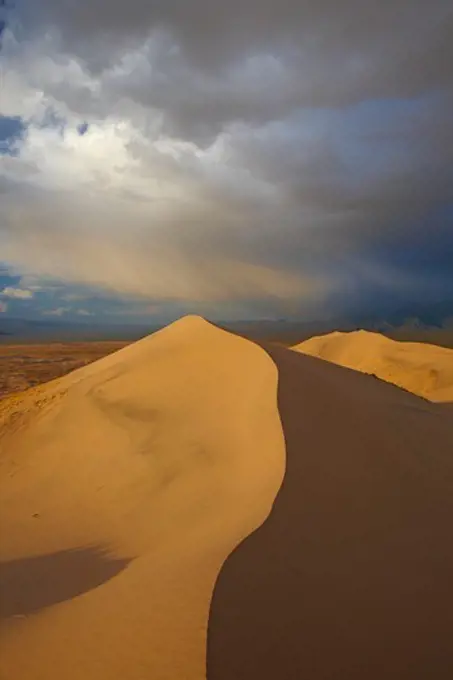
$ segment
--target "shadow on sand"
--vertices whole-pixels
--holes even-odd
[[[130,560],[112,558],[106,549],[97,548],[80,548],[4,562],[0,562],[0,621],[15,616],[33,614],[48,606],[66,601],[95,588],[117,575],[129,564]]]
[[[453,423],[432,405],[371,377],[280,348],[266,348],[279,370],[278,402],[286,443],[287,457],[286,476],[269,519],[231,554],[222,567],[214,590],[209,619],[207,657],[207,680],[408,680],[449,679],[453,677],[453,427]]]

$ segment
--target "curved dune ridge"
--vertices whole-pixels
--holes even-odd
[[[0,678],[20,680],[144,680],[253,680],[309,678],[313,680],[419,680],[453,678],[453,596],[450,584],[453,567],[453,421],[445,409],[371,377],[284,348],[262,347],[214,327],[199,317],[186,317],[148,338],[40,388],[0,404],[0,514],[3,528],[0,546]]]
[[[372,374],[418,395],[436,402],[453,402],[453,349],[423,343],[401,342],[390,339],[378,333],[360,330],[352,332],[336,332],[311,338],[293,347],[297,351],[366,373]]]
[[[373,377],[278,347],[268,349],[279,370],[278,402],[286,441],[286,474],[269,519],[242,543],[224,563],[214,590],[209,623],[207,662],[208,680],[300,680],[450,680],[453,676],[453,586],[453,420],[447,410]]]
[[[22,412],[16,398],[14,419],[4,421],[1,451],[0,513],[2,524],[0,576],[2,580],[1,615],[0,677],[27,680],[197,679],[205,678],[206,634],[210,598],[220,567],[234,547],[266,519],[282,480],[284,469],[284,440],[277,408],[277,369],[262,348],[218,329],[197,317],[187,317],[154,335],[41,388],[36,404],[25,394]]]

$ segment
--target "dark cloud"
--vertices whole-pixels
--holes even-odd
[[[311,0],[232,0],[227,3],[214,3],[209,0],[156,0],[152,2],[145,0],[93,0],[89,3],[75,3],[70,0],[42,0],[35,5],[35,20],[56,25],[65,38],[72,38],[76,44],[94,37],[112,36],[111,49],[120,48],[123,40],[130,39],[135,42],[153,30],[167,30],[188,56],[207,68],[233,61],[255,50],[273,51],[287,48],[294,53],[320,54],[324,51],[327,59],[340,55],[349,55],[346,61],[351,62],[362,54],[379,54],[380,60],[389,62],[397,56],[400,62],[409,57],[424,54],[425,61],[437,78],[442,78],[447,70],[444,51],[448,46],[448,30],[451,26],[451,6],[448,0],[434,0],[428,4],[423,0],[385,0],[379,3],[364,3],[360,0],[343,0],[340,6],[335,0],[320,0],[314,4]],[[361,63],[352,64],[359,72]]]
[[[309,1],[235,0],[229,3],[213,3],[209,0],[160,0],[154,3],[143,0],[94,0],[89,3],[75,3],[70,0],[25,1],[20,7],[22,19],[32,32],[41,34],[53,27],[60,36],[59,51],[77,54],[95,74],[114,66],[113,72],[104,72],[100,88],[92,92],[85,86],[54,79],[49,85],[49,90],[79,113],[105,116],[123,106],[126,98],[162,113],[162,131],[206,145],[233,122],[242,121],[255,125],[282,119],[303,107],[343,107],[372,98],[395,97],[415,97],[423,93],[452,87],[453,39],[453,12],[449,0],[399,0],[374,3],[346,0],[340,5],[332,0]],[[140,49],[140,54],[127,57],[127,51]]]
[[[398,94],[411,92],[423,85],[449,81],[451,76],[448,57],[453,51],[451,44],[452,12],[449,0],[387,0],[377,3],[365,3],[360,0],[343,0],[340,6],[335,0],[279,0],[232,0],[227,3],[214,3],[209,0],[128,0],[93,0],[88,3],[76,3],[71,0],[41,0],[38,4],[30,1],[25,4],[36,23],[56,25],[64,40],[70,40],[75,48],[95,41],[101,48],[103,38],[107,41],[109,52],[121,51],[126,43],[135,44],[153,31],[166,31],[183,52],[186,59],[205,70],[222,69],[255,52],[274,53],[289,60],[312,58],[318,70],[343,71],[343,79],[349,72],[369,78],[371,66],[382,86],[386,80],[390,88],[398,86]]]
[[[228,3],[214,3],[209,0],[162,0],[151,2],[144,0],[94,0],[88,3],[77,3],[67,0],[42,0],[38,3],[24,3],[24,17],[31,13],[30,28],[53,26],[61,37],[61,48],[77,53],[95,73],[116,63],[126,49],[134,49],[152,35],[152,68],[147,72],[145,63],[134,73],[115,74],[115,90],[167,112],[174,129],[200,138],[214,133],[230,120],[264,121],[278,118],[299,107],[322,107],[343,106],[373,97],[414,97],[426,90],[451,86],[453,55],[453,12],[449,0],[397,0],[373,3],[356,0],[345,0],[339,5],[335,0],[282,0],[234,0]]]
[[[204,0],[93,0],[84,3],[67,0],[25,0],[16,12],[22,23],[16,42],[10,41],[9,102],[28,103],[30,132],[19,159],[4,158],[0,190],[5,197],[3,237],[11,256],[31,266],[33,256],[40,271],[100,285],[118,291],[157,297],[162,300],[248,300],[255,309],[275,311],[288,298],[319,304],[336,288],[333,304],[340,306],[340,298],[414,300],[453,296],[453,10],[450,0],[383,0],[378,3],[359,0],[231,0],[228,4]],[[21,78],[26,80],[26,94],[19,89]]]

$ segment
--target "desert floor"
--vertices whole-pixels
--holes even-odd
[[[42,383],[52,380],[124,347],[128,343],[112,341],[97,342],[24,344],[0,344],[0,398],[12,393],[19,392]]]

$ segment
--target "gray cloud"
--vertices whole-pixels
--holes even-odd
[[[20,117],[29,124],[17,157],[0,158],[0,187],[3,215],[0,231],[1,254],[20,269],[133,295],[188,304],[236,301],[276,309],[286,301],[300,300],[301,308],[324,304],[335,288],[347,297],[358,286],[369,291],[396,288],[415,297],[435,289],[453,290],[447,259],[452,251],[453,83],[453,12],[449,1],[399,0],[369,4],[358,0],[282,1],[234,0],[226,5],[207,1],[92,0],[88,3],[44,0],[22,3],[19,17],[23,27],[5,38],[5,115]]]
[[[453,57],[453,17],[449,0],[397,0],[372,4],[354,0],[344,0],[340,5],[333,0],[310,1],[234,0],[226,4],[202,0],[165,0],[150,3],[145,0],[94,0],[89,3],[75,3],[63,0],[42,0],[37,5],[28,3],[32,30],[53,25],[66,49],[82,57],[92,73],[98,74],[114,67],[104,82],[103,96],[111,105],[118,96],[129,96],[135,101],[165,112],[165,128],[198,140],[212,138],[231,120],[259,122],[277,119],[300,107],[321,107],[344,106],[369,98],[417,96],[426,90],[450,86]],[[82,86],[76,96],[96,109],[96,97]],[[138,48],[142,47],[141,54],[131,57],[127,52]]]
[[[44,191],[38,199],[25,199],[20,208],[14,204],[9,211],[9,227],[4,232],[3,250],[8,260],[44,276],[54,276],[60,279],[94,285],[119,293],[171,301],[179,300],[186,303],[223,301],[265,297],[269,300],[301,299],[317,297],[329,285],[323,277],[280,268],[269,254],[266,259],[243,251],[241,237],[243,232],[218,205],[216,214],[206,198],[198,205],[165,206],[161,219],[151,229],[147,223],[153,217],[148,208],[144,212],[131,201],[115,200],[108,206],[101,206],[102,202],[68,194],[56,197]]]
[[[378,4],[364,3],[359,0],[343,0],[340,7],[335,0],[320,0],[316,3],[306,0],[232,0],[228,3],[213,3],[209,0],[159,0],[151,3],[146,0],[93,0],[89,3],[75,3],[70,0],[42,0],[37,4],[29,4],[35,21],[56,25],[64,38],[72,39],[75,47],[95,36],[99,40],[111,38],[110,50],[122,50],[125,40],[135,42],[153,30],[167,31],[184,51],[185,56],[207,69],[217,68],[224,69],[226,63],[235,61],[252,51],[282,51],[286,48],[293,53],[319,54],[324,51],[327,59],[343,54],[348,54],[348,61],[360,72],[360,63],[353,64],[355,55],[358,59],[365,54],[378,55],[380,61],[402,60],[424,53],[427,66],[431,66],[431,78],[441,79],[448,76],[444,50],[448,45],[448,30],[451,26],[451,7],[447,0],[436,0],[428,4],[422,0],[403,0],[385,1]],[[413,73],[414,82],[422,76]]]

